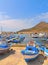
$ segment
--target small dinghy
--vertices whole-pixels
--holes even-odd
[[[23,55],[26,62],[31,61],[29,60],[33,60],[37,58],[39,54],[39,50],[34,46],[27,46],[26,49],[21,51],[21,52]]]

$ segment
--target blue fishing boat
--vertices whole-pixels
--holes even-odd
[[[39,50],[44,52],[45,56],[48,56],[48,48],[44,46],[41,46],[38,48]]]
[[[48,56],[48,47],[47,49],[45,46],[44,51],[45,56]]]
[[[44,52],[45,46],[44,45],[40,45],[38,49],[39,49],[39,50]]]
[[[26,62],[31,61],[29,60],[33,60],[37,58],[39,54],[39,50],[34,46],[26,46],[26,49],[21,51],[21,52],[23,55]]]
[[[13,38],[12,43],[20,43],[20,40],[18,39],[14,39]]]
[[[8,36],[6,37],[6,41],[9,43],[13,41],[14,38],[15,40],[15,36],[13,35]]]
[[[3,52],[3,54],[9,51],[10,47],[8,43],[0,41],[0,54],[2,54]]]
[[[46,41],[48,41],[48,36],[47,39]]]
[[[13,35],[9,35],[11,36],[7,36],[6,39],[8,40],[16,37]]]
[[[14,43],[20,43],[26,38],[21,36],[20,38],[20,36],[17,38],[15,38],[11,41]]]

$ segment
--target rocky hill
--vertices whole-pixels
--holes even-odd
[[[21,33],[22,32],[37,32],[35,33],[40,32],[47,32],[48,34],[48,23],[44,22],[40,22],[40,23],[33,27],[29,29],[24,29],[19,31],[17,31]]]

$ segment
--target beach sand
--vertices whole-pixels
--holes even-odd
[[[0,55],[0,65],[48,65],[48,61],[45,57],[44,59],[44,54],[40,52],[40,53],[37,59],[34,60],[27,63],[24,59],[24,56],[19,52],[25,48],[26,47],[11,47],[11,49],[14,49],[8,53],[4,54],[5,55]]]

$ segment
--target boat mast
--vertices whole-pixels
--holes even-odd
[[[2,33],[2,25],[1,27],[1,35]]]

